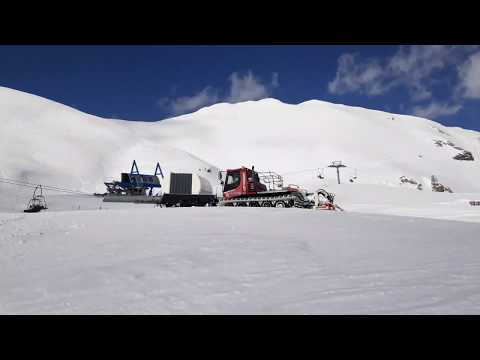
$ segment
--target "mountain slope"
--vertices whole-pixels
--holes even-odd
[[[437,175],[440,182],[450,187],[456,192],[480,192],[480,170],[478,164],[480,157],[480,133],[458,128],[450,128],[426,119],[328,103],[315,100],[296,105],[284,104],[274,98],[235,104],[216,104],[193,113],[157,122],[147,123],[99,118],[36,96],[0,87],[0,163],[0,176],[66,187],[91,192],[104,190],[103,181],[107,178],[118,177],[120,172],[129,170],[132,160],[136,159],[142,172],[151,173],[158,160],[166,171],[190,171],[203,172],[215,184],[216,169],[213,165],[223,169],[255,165],[258,170],[271,170],[284,174],[286,183],[296,183],[312,190],[318,186],[333,185],[336,181],[336,170],[325,167],[334,160],[341,160],[348,166],[341,171],[343,181],[350,185],[348,180],[356,174],[357,178],[353,184],[373,184],[400,186],[399,176],[410,177],[427,186],[431,175]],[[460,150],[470,150],[476,161],[461,161],[452,159]],[[317,178],[319,168],[327,178],[321,181]],[[205,173],[209,167],[215,171]]]
[[[83,191],[105,191],[104,180],[110,178],[118,178],[120,173],[129,171],[132,161],[136,159],[141,172],[149,174],[154,172],[156,162],[160,161],[165,174],[171,171],[196,171],[212,167],[210,164],[186,152],[165,144],[154,137],[146,138],[143,133],[146,127],[134,122],[99,118],[39,97],[0,87],[0,161],[2,165],[0,169],[0,177],[18,179],[31,182],[60,186]]]
[[[399,115],[318,101],[310,101],[297,105],[287,105],[273,98],[236,104],[219,104],[199,110],[195,113],[150,124],[152,131],[151,136],[175,140],[176,146],[208,160],[223,168],[254,165],[260,170],[272,170],[285,174],[285,182],[297,182],[310,188],[323,185],[316,176],[322,169],[328,184],[336,183],[336,170],[327,167],[333,160],[342,160],[348,167],[341,172],[345,181],[357,174],[357,184],[379,184],[396,186],[400,184],[399,177],[404,176],[429,185],[431,175],[436,175],[441,182],[460,192],[480,192],[478,159],[480,155],[480,133],[458,128],[450,128],[429,120],[411,116]],[[460,148],[471,152],[476,160],[472,161],[453,160],[454,156],[461,152]]]

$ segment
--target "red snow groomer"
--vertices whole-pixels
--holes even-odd
[[[283,178],[279,175],[273,172],[255,172],[253,165],[251,169],[244,167],[237,169],[229,169],[219,173],[219,178],[223,186],[223,200],[219,201],[219,205],[227,206],[270,207],[288,208],[292,207],[303,208],[319,208],[319,202],[310,199],[311,193],[307,193],[307,191],[291,184],[285,187],[283,185]],[[328,198],[328,204],[324,209],[335,210],[333,203],[333,195],[323,190],[322,190]]]

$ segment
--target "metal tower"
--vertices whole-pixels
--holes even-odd
[[[345,166],[347,165],[343,165],[341,161],[333,161],[331,165],[327,166],[331,168],[336,168],[337,172],[337,176],[338,184],[340,184],[340,177],[339,168],[347,167]]]

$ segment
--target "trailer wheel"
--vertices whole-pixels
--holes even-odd
[[[285,208],[286,206],[285,202],[281,201],[277,201],[275,204],[275,207],[280,208]]]
[[[262,203],[262,207],[272,207],[272,205],[270,201],[265,201]]]

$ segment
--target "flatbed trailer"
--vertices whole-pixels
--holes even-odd
[[[124,202],[142,204],[154,204],[167,207],[179,207],[202,206],[216,206],[218,202],[217,196],[213,195],[178,194],[164,194],[159,196],[133,195],[127,196],[123,195],[107,194],[102,201],[107,202]]]

